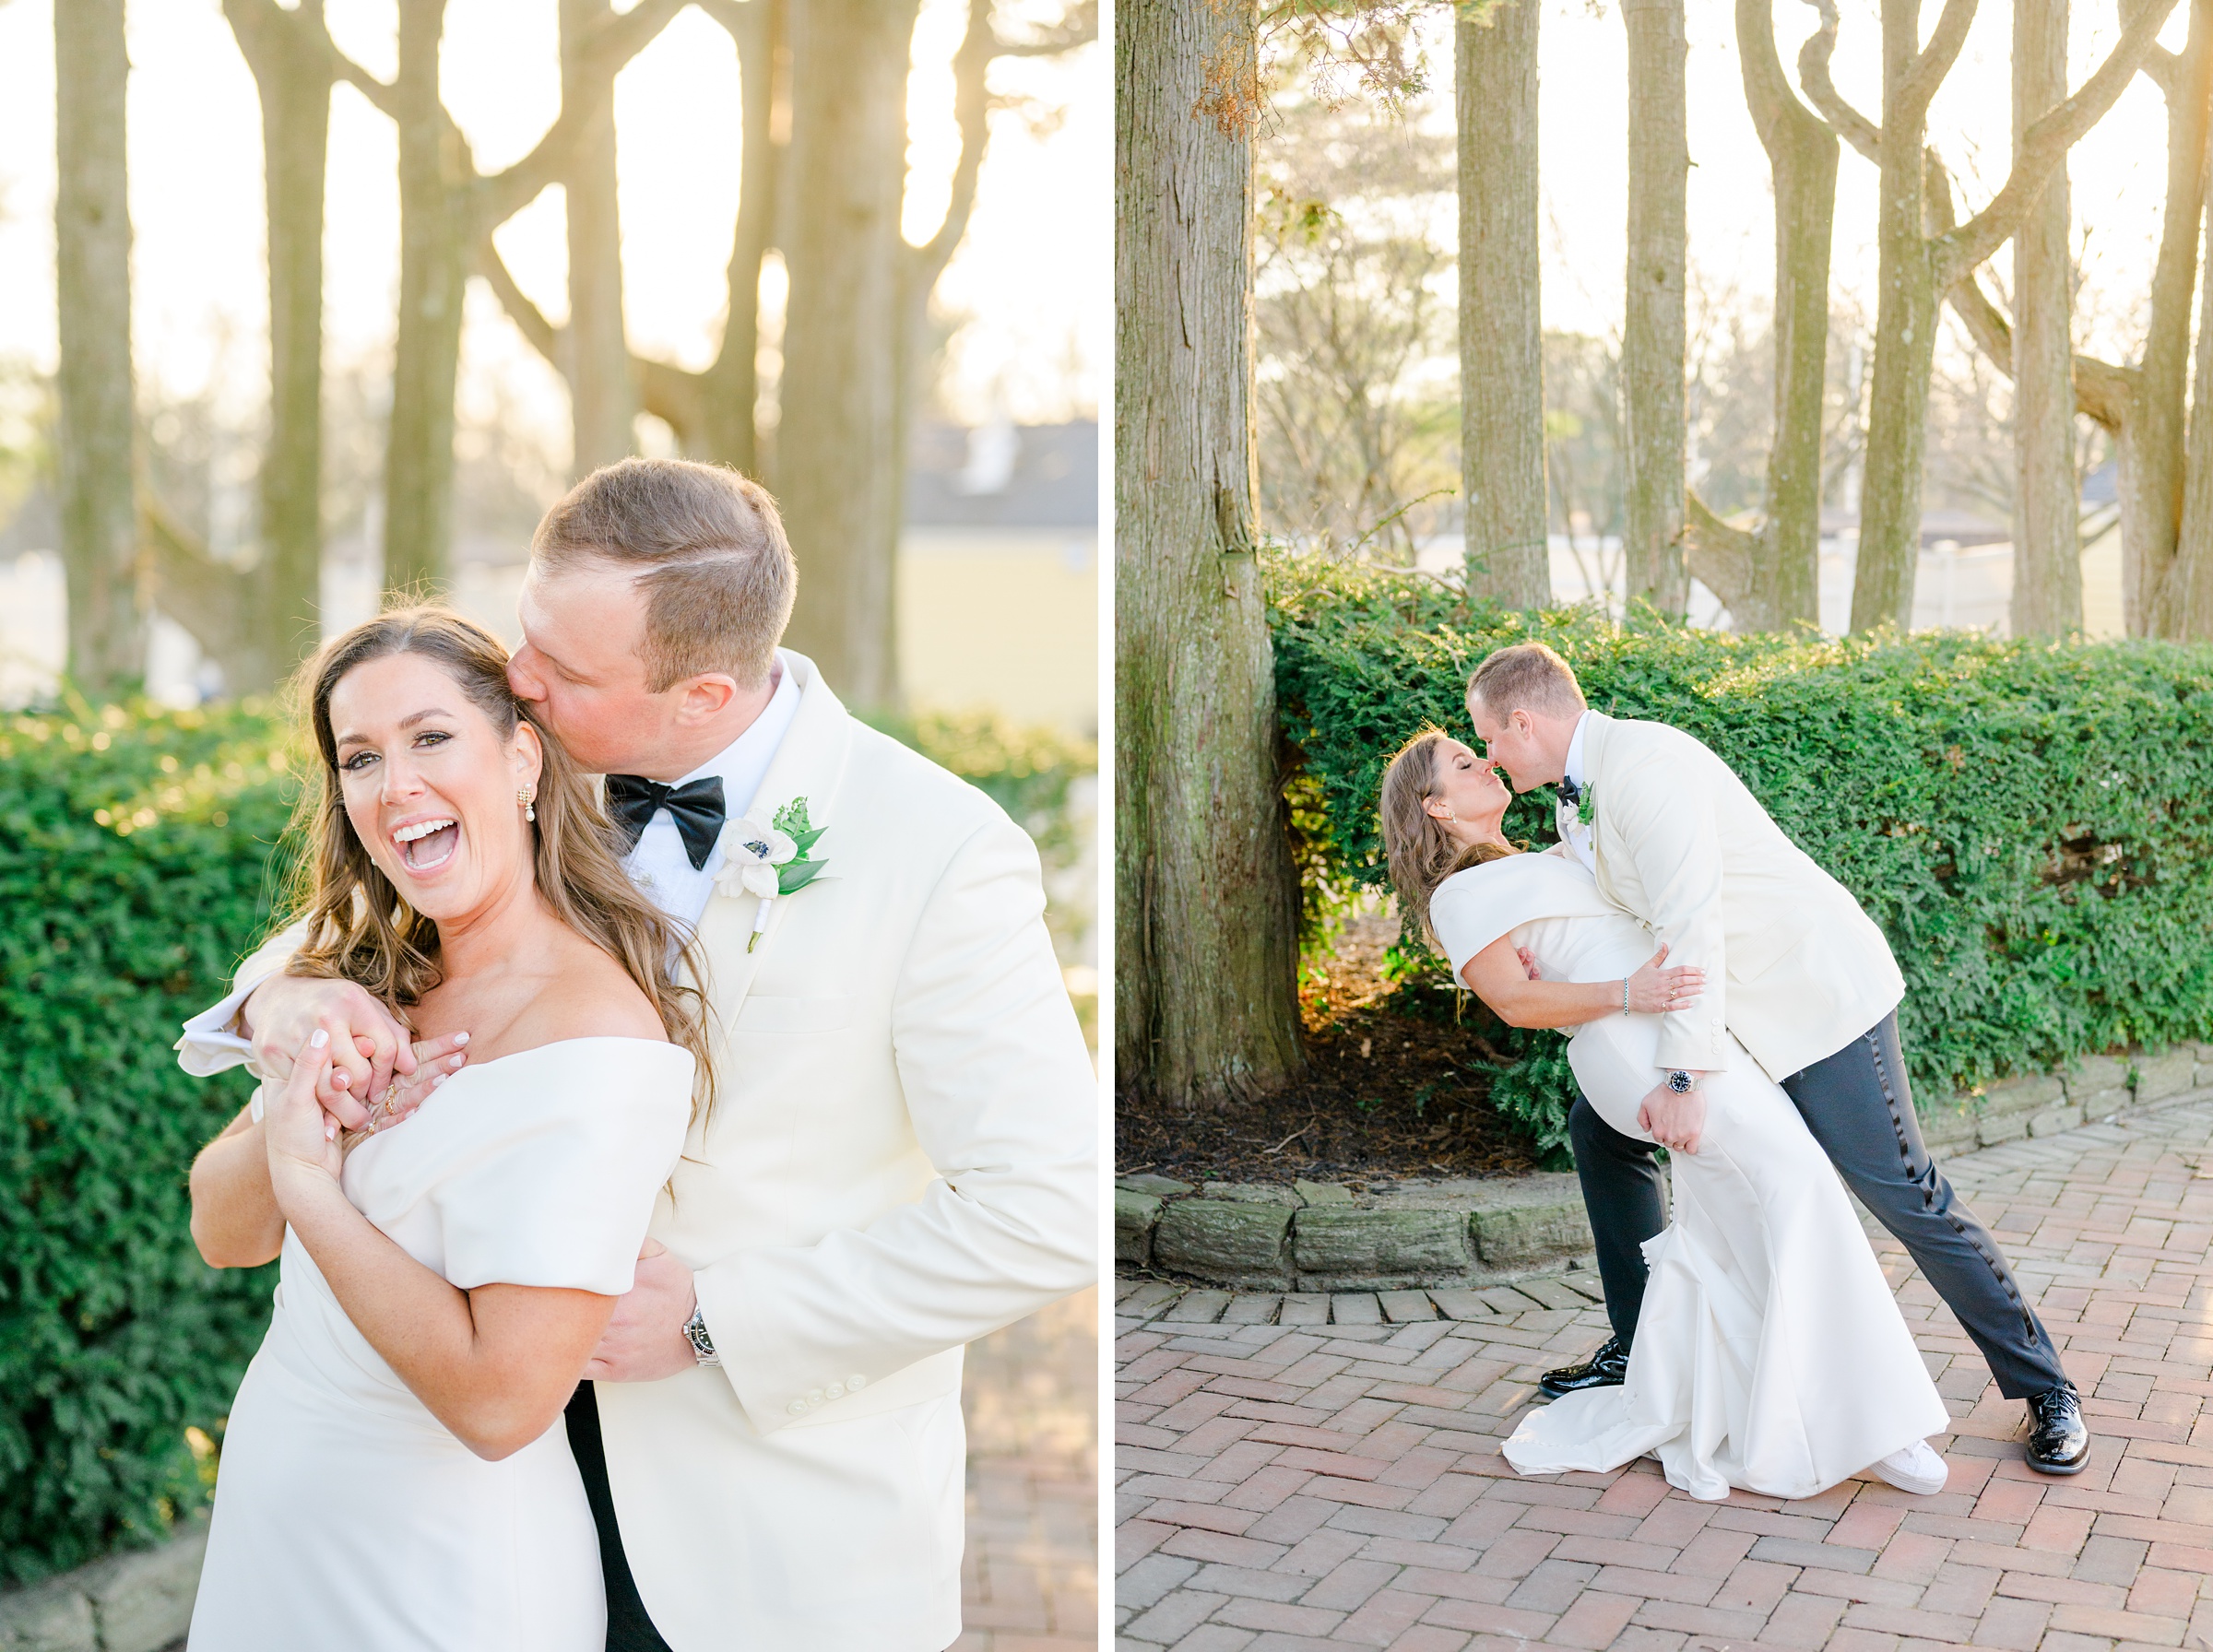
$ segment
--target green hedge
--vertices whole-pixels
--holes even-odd
[[[193,1154],[243,1103],[250,1086],[237,1072],[208,1083],[185,1077],[172,1050],[181,1021],[221,995],[232,966],[266,927],[281,869],[276,855],[291,808],[288,726],[254,705],[177,713],[146,705],[96,711],[80,703],[59,714],[0,716],[0,1582],[22,1581],[161,1536],[204,1497],[205,1469],[186,1445],[188,1427],[213,1436],[266,1326],[274,1269],[219,1272],[202,1265],[189,1238],[186,1175]],[[1090,746],[986,718],[924,715],[888,730],[988,791],[1039,838],[1048,867],[1074,853],[1069,792],[1096,761]]]
[[[1396,745],[1428,721],[1470,738],[1462,696],[1467,674],[1487,651],[1514,640],[1543,638],[1573,664],[1594,709],[1671,723],[1701,738],[1734,768],[1786,832],[1857,896],[1888,938],[1909,985],[1900,1022],[1922,1103],[2007,1073],[2053,1069],[2089,1053],[2203,1037],[2213,1031],[2213,647],[2160,643],[2006,643],[1958,632],[1831,641],[1807,635],[1742,637],[1651,624],[1617,626],[1585,609],[1525,616],[1471,602],[1438,580],[1282,557],[1270,569],[1278,688],[1295,761],[1291,794],[1315,930],[1356,890],[1383,881],[1375,801],[1383,763]],[[1566,1069],[1550,1035],[1520,1044],[1535,1067],[1508,1078],[1500,1100],[1538,1135],[1556,1138]],[[1512,836],[1549,842],[1553,792],[1540,787],[1509,813]],[[1408,958],[1410,972],[1444,981],[1436,961]]]
[[[220,1273],[202,1266],[189,1240],[186,1170],[194,1153],[241,1105],[248,1089],[237,1077],[212,1085],[186,1078],[171,1050],[183,1019],[211,1002],[270,913],[265,865],[288,817],[290,791],[269,722],[249,712],[89,711],[0,718],[0,1579],[23,1580],[160,1536],[204,1494],[184,1428],[214,1432],[265,1325],[274,1269]]]

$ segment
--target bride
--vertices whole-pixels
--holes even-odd
[[[606,1608],[593,1517],[560,1420],[587,1359],[622,1293],[710,1071],[696,997],[672,978],[680,938],[621,870],[592,787],[510,693],[501,643],[448,610],[419,608],[384,615],[328,644],[303,678],[320,771],[300,909],[307,938],[290,971],[355,981],[422,1036],[417,1085],[379,1097],[367,1131],[343,1133],[316,1099],[331,1054],[318,1031],[281,1091],[269,1084],[193,1166],[195,1241],[213,1266],[255,1266],[282,1255],[274,1319],[231,1410],[190,1643],[209,1652],[420,1648],[599,1652]]]
[[[1650,1278],[1624,1384],[1571,1393],[1526,1415],[1502,1449],[1519,1472],[1602,1471],[1654,1454],[1670,1483],[1700,1499],[1724,1499],[1732,1486],[1784,1498],[1805,1498],[1865,1469],[1915,1493],[1941,1491],[1947,1469],[1924,1439],[1951,1424],[1835,1173],[1786,1095],[1732,1039],[1732,1064],[1708,1077],[1704,1134],[1672,1160],[1674,1221],[1645,1247]],[[1415,737],[1392,758],[1380,787],[1384,843],[1397,895],[1450,961],[1456,976],[1514,1025],[1574,1028],[1568,1053],[1581,1092],[1614,1129],[1651,1141],[1639,1113],[1654,1082],[1658,1010],[1682,1008],[1700,996],[1701,974],[1661,970],[1645,926],[1604,898],[1582,866],[1561,853],[1521,854],[1500,830],[1510,794],[1487,760],[1434,728]]]

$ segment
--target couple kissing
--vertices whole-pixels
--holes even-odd
[[[1568,1124],[1613,1334],[1587,1362],[1544,1375],[1552,1404],[1527,1413],[1502,1449],[1519,1472],[1604,1471],[1653,1455],[1671,1483],[1698,1499],[1724,1499],[1732,1487],[1798,1500],[1865,1471],[1915,1494],[1942,1491],[1947,1469],[1927,1440],[1951,1424],[1839,1179],[1895,1235],[1984,1356],[2004,1397],[2027,1401],[2029,1466],[2050,1475],[2080,1472],[2090,1446],[2076,1390],[2004,1256],[1928,1155],[1916,1121],[1896,1018],[1905,984],[1882,934],[1850,893],[1788,839],[1726,763],[1680,729],[1591,712],[1570,667],[1542,643],[1492,652],[1467,683],[1467,711],[1484,753],[1430,728],[1392,757],[1380,785],[1384,844],[1397,896],[1466,985],[1511,1025],[1571,1031],[1568,1052],[1579,1092]],[[1501,821],[1513,793],[1557,785],[1559,844],[1532,854],[1505,840]],[[1674,1220],[1664,1212],[1657,1149],[1669,1151]]]

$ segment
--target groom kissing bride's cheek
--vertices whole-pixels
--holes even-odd
[[[964,1506],[963,1346],[1095,1280],[1095,1080],[1048,940],[1035,849],[985,796],[849,715],[807,658],[780,647],[798,574],[772,500],[728,470],[634,458],[592,474],[551,510],[534,539],[516,653],[444,608],[392,612],[325,644],[302,682],[321,783],[302,803],[309,852],[290,921],[239,968],[231,995],[187,1024],[181,1060],[197,1075],[245,1062],[262,1089],[193,1166],[194,1237],[216,1267],[282,1263],[275,1319],[233,1405],[192,1639],[220,1649],[479,1648],[938,1652],[959,1634]]]
[[[1483,754],[1432,727],[1406,743],[1385,770],[1379,808],[1398,899],[1450,960],[1455,975],[1512,1025],[1571,1031],[1568,1053],[1580,1092],[1568,1123],[1614,1335],[1585,1363],[1544,1375],[1553,1404],[1526,1415],[1503,1451],[1521,1472],[1604,1471],[1652,1454],[1671,1482],[1699,1498],[1724,1498],[1732,1486],[1791,1499],[1808,1497],[1865,1469],[1913,1493],[1942,1491],[1947,1469],[1926,1441],[1951,1424],[1838,1179],[1898,1238],[1983,1354],[2003,1395],[2027,1402],[2029,1466],[2046,1474],[2079,1473],[2089,1448],[2077,1393],[2006,1259],[1925,1150],[1914,1113],[1897,1021],[1905,985],[1883,935],[1845,889],[1793,844],[1721,758],[1680,729],[1591,712],[1570,667],[1542,643],[1491,653],[1470,678],[1466,707]],[[1502,832],[1511,793],[1557,786],[1559,844],[1542,854],[1522,853]],[[1674,1220],[1666,1218],[1656,1150],[1671,1152]]]

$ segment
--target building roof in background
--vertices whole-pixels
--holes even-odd
[[[1095,419],[1024,427],[1003,422],[967,429],[941,423],[917,427],[910,446],[904,521],[910,526],[958,526],[1096,528],[1098,520],[1098,426]]]

